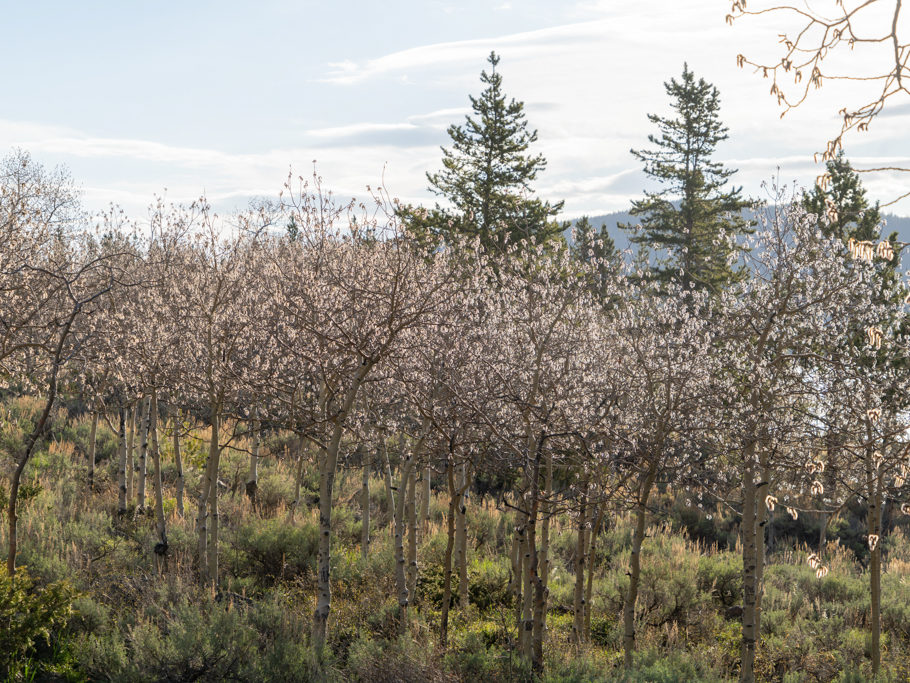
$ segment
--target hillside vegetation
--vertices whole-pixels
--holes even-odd
[[[373,549],[366,560],[361,553],[360,477],[347,476],[339,483],[333,531],[338,542],[333,552],[334,624],[328,650],[316,651],[306,643],[313,603],[318,521],[314,505],[318,475],[309,452],[277,435],[266,440],[256,505],[242,491],[249,443],[241,441],[225,454],[222,510],[225,575],[219,589],[197,586],[191,567],[194,548],[192,519],[176,514],[172,453],[164,449],[165,504],[171,544],[167,558],[156,557],[154,519],[131,506],[126,515],[116,516],[116,436],[103,422],[98,432],[98,469],[95,492],[86,491],[89,420],[74,404],[72,418],[62,408],[55,413],[48,447],[35,455],[21,514],[22,564],[36,586],[20,599],[38,613],[38,622],[21,622],[3,637],[10,679],[147,681],[178,680],[344,681],[532,681],[534,672],[515,650],[514,606],[508,591],[511,520],[503,509],[472,491],[468,506],[468,604],[455,604],[449,649],[440,650],[438,638],[447,501],[434,477],[428,520],[418,522],[418,581],[410,637],[399,637],[394,597],[391,513],[385,480],[377,471],[370,474]],[[738,675],[741,581],[734,519],[690,505],[665,489],[649,522],[641,583],[640,645],[633,674],[623,670],[621,613],[632,530],[628,515],[613,515],[600,529],[593,543],[589,643],[572,645],[572,598],[576,537],[573,521],[565,512],[554,517],[551,528],[552,556],[546,675],[547,681],[722,681]],[[865,680],[869,657],[867,555],[847,549],[859,533],[846,516],[828,546],[831,571],[820,581],[805,563],[809,550],[799,539],[817,535],[817,520],[782,524],[768,561],[762,639],[756,670],[761,680]],[[903,525],[890,536],[882,611],[885,636],[883,680],[905,680],[910,674],[910,549]],[[185,435],[187,485],[192,491],[200,475],[203,429]],[[34,417],[35,401],[7,400],[3,413]],[[295,460],[302,458],[300,502],[295,506]],[[391,444],[390,459],[397,465],[401,456]]]

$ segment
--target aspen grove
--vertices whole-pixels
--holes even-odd
[[[867,596],[862,618],[871,672],[910,656],[906,632],[883,631],[884,571],[894,510],[906,511],[909,458],[904,296],[882,296],[885,272],[898,257],[888,241],[861,250],[823,234],[830,216],[810,214],[779,192],[731,258],[744,257],[743,275],[717,295],[672,279],[659,285],[642,278],[641,261],[588,257],[559,243],[515,242],[490,251],[474,236],[429,249],[406,229],[398,203],[380,187],[369,203],[341,202],[317,177],[289,178],[278,198],[233,215],[218,216],[203,197],[187,207],[155,202],[143,226],[114,209],[98,217],[83,213],[70,180],[18,152],[3,161],[0,194],[0,356],[4,384],[3,451],[7,592],[33,572],[49,574],[35,503],[55,489],[59,518],[104,525],[107,541],[87,541],[72,527],[56,555],[80,568],[111,605],[141,605],[159,616],[123,624],[133,653],[106,660],[87,626],[80,635],[86,671],[116,670],[124,680],[257,677],[244,669],[242,618],[280,584],[271,630],[290,629],[289,641],[311,653],[284,680],[327,677],[358,664],[349,644],[360,627],[388,628],[390,650],[427,642],[468,678],[466,628],[487,613],[486,646],[505,653],[491,677],[543,676],[569,648],[602,675],[642,666],[641,646],[699,647],[699,608],[732,625],[733,648],[715,664],[743,681],[777,677],[766,623],[769,562],[784,549],[791,565],[821,586],[852,570],[830,524],[863,503]],[[707,606],[683,605],[688,586],[659,599],[659,545],[676,537],[682,508],[694,529],[729,520],[731,572],[709,580]],[[136,667],[160,624],[184,620],[180,592],[206,604],[207,622]],[[66,618],[47,606],[51,631],[16,645],[5,666],[62,637]],[[390,680],[446,679],[430,660],[403,653]],[[59,470],[47,465],[66,423],[87,424]],[[822,535],[800,542],[798,521],[812,518]],[[57,600],[68,590],[58,581],[31,595]],[[482,585],[479,555],[503,571]],[[260,579],[252,579],[237,559],[261,563]],[[681,540],[709,558],[723,549]],[[257,532],[282,545],[277,560]],[[21,611],[1,612],[10,632]],[[370,576],[354,599],[354,576]]]

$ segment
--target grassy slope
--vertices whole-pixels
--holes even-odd
[[[172,486],[175,472],[170,463],[164,472],[171,553],[165,573],[159,573],[152,550],[155,542],[153,519],[139,514],[116,521],[115,436],[104,426],[99,433],[99,485],[92,495],[85,491],[86,418],[68,425],[61,414],[54,425],[54,441],[36,455],[30,468],[31,496],[21,510],[21,562],[40,582],[69,581],[79,593],[67,628],[56,629],[13,668],[20,681],[40,670],[36,680],[222,680],[502,681],[531,679],[527,666],[511,653],[515,619],[507,594],[510,517],[491,506],[469,502],[471,606],[454,608],[449,652],[439,652],[436,636],[441,595],[441,565],[445,544],[445,497],[432,500],[430,522],[420,535],[419,561],[421,573],[410,639],[396,638],[390,513],[383,480],[372,478],[373,548],[368,561],[359,556],[358,468],[340,476],[334,527],[334,595],[329,652],[315,653],[306,644],[315,592],[316,513],[308,503],[317,488],[314,470],[304,467],[304,502],[291,520],[293,463],[272,456],[263,459],[258,510],[242,494],[247,454],[227,449],[222,470],[222,551],[224,578],[220,592],[196,587],[191,574],[194,505],[188,495],[186,519],[176,516]],[[701,526],[723,526],[665,496],[667,519],[654,521],[644,545],[637,672],[622,677],[620,615],[630,536],[629,520],[614,517],[597,544],[591,645],[580,649],[570,645],[574,539],[571,519],[566,514],[553,519],[546,681],[624,680],[657,681],[727,680],[737,675],[739,623],[725,616],[739,598],[739,557],[733,552],[693,542],[672,528],[672,522],[696,515]],[[780,542],[767,570],[762,635],[757,667],[764,680],[860,680],[866,665],[867,586],[862,570],[847,551],[831,545],[830,574],[819,581],[805,563],[806,553]],[[910,678],[910,546],[900,532],[887,540],[890,549],[884,581],[884,667],[894,681]],[[204,432],[186,442],[189,493],[194,490],[204,451]],[[164,439],[163,460],[171,463],[170,440]],[[8,446],[18,435],[9,427],[2,436]],[[284,453],[283,443],[271,443],[273,453]],[[12,411],[28,412],[27,400]]]

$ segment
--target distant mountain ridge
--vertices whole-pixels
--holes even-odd
[[[589,222],[596,228],[606,224],[610,237],[614,240],[617,249],[623,250],[632,246],[629,240],[629,232],[619,228],[619,224],[636,225],[640,220],[625,210],[606,214],[588,217]],[[883,214],[885,225],[882,231],[882,236],[887,236],[896,231],[898,235],[898,241],[910,243],[910,217],[887,214]],[[571,241],[571,229],[579,219],[570,220],[571,227],[565,234],[567,240]],[[755,213],[748,209],[743,212],[747,218],[754,218]]]

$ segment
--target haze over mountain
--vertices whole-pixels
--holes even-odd
[[[632,247],[629,238],[629,231],[619,228],[620,224],[636,225],[640,220],[626,211],[618,211],[610,213],[588,217],[591,224],[597,228],[605,224],[611,237],[614,241],[617,249],[622,250]],[[896,231],[898,235],[898,241],[910,243],[910,217],[884,213],[885,224],[882,230],[882,235],[887,236]],[[565,232],[567,239],[571,241],[571,228]],[[755,216],[753,211],[744,211],[745,216]],[[572,227],[580,217],[569,221]]]

